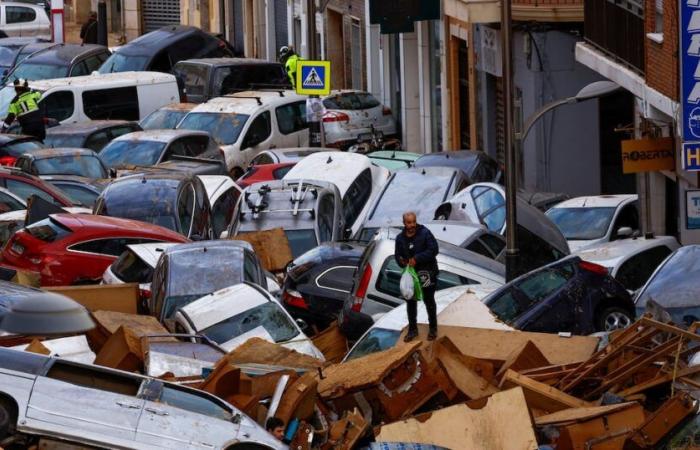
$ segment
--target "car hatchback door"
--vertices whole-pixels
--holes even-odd
[[[27,418],[44,422],[51,425],[79,429],[84,433],[89,433],[116,438],[122,442],[134,440],[139,418],[145,401],[137,397],[142,379],[109,371],[96,370],[89,366],[74,364],[62,361],[56,361],[45,376],[37,377],[30,398],[27,411]]]
[[[192,391],[165,384],[157,380],[151,380],[143,392],[146,401],[143,413],[139,421],[135,440],[143,445],[152,445],[167,448],[179,449],[190,448],[220,448],[237,436],[240,425],[232,421],[232,411],[217,399],[203,392]]]

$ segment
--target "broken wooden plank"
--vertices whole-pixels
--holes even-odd
[[[497,393],[485,399],[481,408],[473,409],[465,404],[460,404],[417,416],[412,418],[384,425],[380,428],[375,438],[377,442],[408,442],[435,445],[452,449],[491,449],[514,450],[536,450],[538,446],[522,388],[516,388]]]
[[[274,229],[259,231],[241,233],[231,238],[235,240],[242,240],[250,243],[264,268],[271,272],[283,271],[288,263],[293,260],[293,258],[287,237],[283,229],[279,227]]]
[[[327,362],[333,363],[337,363],[341,361],[349,350],[347,338],[341,333],[337,323],[334,321],[330,326],[323,331],[312,338],[313,343],[323,354]]]
[[[139,287],[138,283],[130,283],[126,284],[93,285],[75,286],[48,287],[43,289],[64,295],[74,300],[84,306],[90,311],[111,311],[130,314],[137,314],[140,295]]]
[[[625,409],[637,404],[636,402],[628,402],[619,404],[574,408],[570,408],[535,418],[535,424],[539,427],[547,425],[563,425],[578,422],[586,421],[596,417],[610,413],[618,410]]]
[[[292,382],[284,392],[274,416],[280,418],[285,424],[289,424],[291,419],[307,420],[312,417],[317,394],[317,381],[313,372],[307,372],[306,374]]]
[[[513,351],[511,354],[501,367],[496,375],[496,379],[501,379],[505,372],[510,369],[520,373],[522,370],[527,369],[537,368],[550,365],[550,363],[542,353],[532,341],[528,340],[519,348]]]
[[[639,384],[618,392],[615,394],[621,397],[628,398],[633,395],[640,393],[646,390],[672,381],[674,377],[673,371],[643,383]],[[700,366],[695,366],[682,369],[677,371],[675,375],[676,379],[700,373]]]
[[[565,393],[551,386],[536,381],[509,369],[504,375],[501,384],[501,388],[508,388],[516,386],[522,387],[529,407],[533,407],[550,412],[554,412],[570,408],[587,407],[594,405]]]
[[[94,364],[131,372],[141,372],[143,369],[143,353],[140,340],[136,333],[130,328],[126,326],[120,326],[108,339],[97,354],[95,359]]]
[[[697,413],[697,407],[693,399],[686,393],[679,393],[669,399],[652,414],[648,416],[646,420],[632,436],[630,440],[640,447],[649,448],[655,447],[664,437],[689,415]]]
[[[477,399],[491,395],[499,391],[497,387],[493,385],[487,380],[472,370],[464,360],[465,356],[461,354],[447,338],[441,338],[433,347],[439,364],[445,371],[452,384],[469,399]]]
[[[330,427],[328,440],[321,448],[324,450],[349,450],[354,449],[357,442],[364,434],[367,430],[369,425],[357,408],[350,411],[346,411],[341,419],[333,423]]]
[[[645,421],[644,410],[640,404],[632,402],[629,407],[613,410],[585,421],[571,423],[560,428],[560,436],[557,444],[557,448],[601,450],[622,450],[627,437]]]
[[[323,365],[323,362],[315,358],[295,351],[278,344],[272,343],[260,338],[251,338],[227,354],[224,358],[231,364],[260,364],[307,370],[312,369],[314,370]]]

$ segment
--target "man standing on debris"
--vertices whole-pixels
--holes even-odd
[[[437,263],[438,245],[434,236],[427,228],[422,225],[417,224],[416,214],[411,211],[403,214],[403,221],[404,227],[402,231],[397,237],[395,243],[395,259],[401,267],[411,266],[415,269],[421,284],[423,293],[423,299],[428,314],[429,324],[428,340],[434,340],[437,335],[437,319],[436,315],[435,290],[438,267]],[[404,339],[405,342],[409,342],[418,336],[417,321],[417,299],[406,300],[409,326],[408,332]]]

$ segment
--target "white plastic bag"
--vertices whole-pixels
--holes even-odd
[[[400,289],[401,295],[405,300],[409,300],[413,299],[414,295],[414,280],[412,276],[408,270],[404,270],[400,279]]]

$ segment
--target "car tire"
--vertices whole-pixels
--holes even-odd
[[[629,312],[631,311],[619,306],[609,306],[600,311],[595,318],[596,331],[612,331],[616,329],[626,328],[628,326],[634,321],[634,315]]]
[[[13,434],[16,426],[17,416],[17,410],[14,404],[9,400],[0,397],[0,440],[7,438]]]

